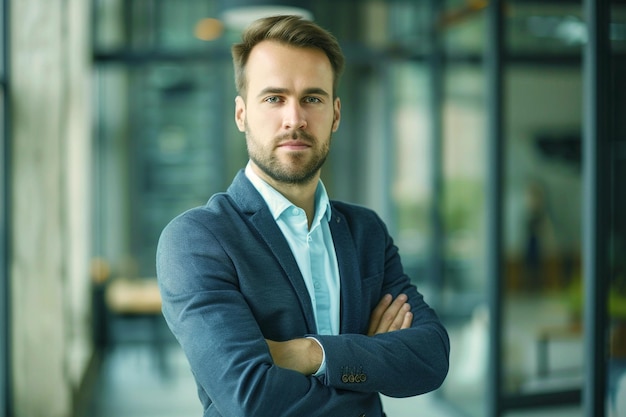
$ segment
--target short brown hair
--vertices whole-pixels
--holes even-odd
[[[336,39],[331,33],[312,22],[295,15],[282,15],[263,18],[256,20],[243,32],[241,43],[234,44],[231,49],[235,74],[235,83],[237,91],[244,99],[247,92],[247,81],[245,71],[247,61],[252,50],[257,44],[265,40],[276,41],[287,45],[304,48],[318,48],[326,54],[333,70],[333,95],[336,96],[338,82],[344,66],[344,56]]]

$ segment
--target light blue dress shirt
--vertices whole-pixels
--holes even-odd
[[[258,176],[248,162],[245,172],[248,178],[263,197],[290,247],[301,272],[313,305],[316,325],[319,334],[328,335],[339,335],[340,297],[340,284],[339,273],[335,250],[329,225],[331,217],[331,207],[326,190],[320,179],[315,196],[315,213],[310,230],[305,211],[292,203]],[[317,376],[325,371],[325,356],[322,365],[316,374]]]

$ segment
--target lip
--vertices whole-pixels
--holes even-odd
[[[279,148],[287,149],[292,150],[303,150],[307,149],[311,147],[308,143],[302,141],[296,140],[292,140],[284,142],[283,142],[278,145]]]

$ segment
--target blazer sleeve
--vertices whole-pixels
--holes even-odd
[[[338,336],[315,335],[325,349],[327,366],[325,383],[339,389],[363,392],[379,392],[391,397],[407,397],[421,394],[437,389],[443,382],[448,372],[450,345],[448,334],[433,309],[429,307],[403,270],[398,250],[391,239],[383,222],[377,215],[373,214],[367,221],[359,223],[368,225],[367,230],[352,230],[355,245],[372,245],[361,249],[358,258],[365,259],[369,267],[361,265],[361,269],[368,269],[368,274],[373,274],[371,269],[374,268],[381,281],[377,287],[381,290],[371,299],[379,301],[383,294],[390,293],[395,297],[402,293],[406,293],[413,315],[413,321],[410,328],[377,335],[370,337],[363,334],[342,334]],[[360,237],[359,233],[368,234]],[[383,248],[377,242],[382,242]]]
[[[263,335],[238,285],[237,272],[232,261],[220,245],[220,240],[214,236],[208,223],[188,212],[172,221],[163,231],[157,248],[157,274],[162,297],[164,317],[185,352],[198,385],[206,415],[233,416],[297,416],[310,415],[311,410],[316,410],[321,415],[337,416],[354,414],[355,410],[376,406],[376,397],[362,393],[338,390],[323,383],[316,377],[309,377],[274,365]]]

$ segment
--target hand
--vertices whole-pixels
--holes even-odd
[[[409,328],[411,326],[413,315],[410,310],[411,308],[407,302],[408,298],[405,294],[400,294],[394,301],[390,294],[386,294],[373,311],[370,318],[370,323],[368,331],[368,336]]]
[[[266,339],[273,361],[277,366],[288,369],[294,370],[308,376],[314,374],[318,370],[321,365],[323,356],[322,350],[319,344],[314,340],[307,338],[300,338],[282,342],[278,342]]]

